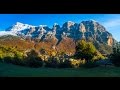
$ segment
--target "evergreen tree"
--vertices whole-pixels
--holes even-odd
[[[120,42],[118,42],[118,44],[117,42],[113,48],[113,52],[110,56],[110,59],[115,66],[120,66]]]

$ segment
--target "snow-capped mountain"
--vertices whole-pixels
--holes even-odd
[[[85,38],[87,40],[91,40],[96,41],[100,43],[105,43],[109,45],[112,45],[114,41],[114,37],[113,39],[112,34],[107,31],[104,26],[103,26],[96,21],[94,20],[90,20],[86,21],[83,21],[79,23],[77,23],[70,21],[65,22],[61,27],[59,24],[55,23],[54,24],[52,28],[50,28],[46,25],[32,26],[34,25],[25,24],[18,22],[10,27],[4,31],[0,32],[0,35],[3,35],[8,34],[20,36],[25,38],[27,37],[40,39],[44,39],[48,38],[46,39],[54,38],[54,37],[58,39],[58,40],[62,40],[60,39],[67,37],[71,38],[75,40],[80,40],[78,39]]]
[[[36,27],[31,25],[21,23],[19,22],[15,22],[17,23],[13,25],[7,29],[6,30],[6,31],[10,31],[14,33],[18,33],[16,32],[20,31],[27,29],[30,29],[30,27]]]

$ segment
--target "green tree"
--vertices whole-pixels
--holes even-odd
[[[88,63],[88,61],[93,60],[91,59],[95,56],[97,51],[94,45],[90,42],[87,43],[85,40],[81,40],[79,41],[78,41],[76,45],[76,49],[75,58],[80,59],[85,59]]]

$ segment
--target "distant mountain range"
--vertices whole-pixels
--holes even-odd
[[[94,43],[95,46],[96,44],[96,47],[100,47],[100,45],[106,46],[110,48],[110,46],[111,48],[116,41],[113,37],[112,34],[107,31],[103,25],[99,24],[100,23],[94,20],[90,20],[86,21],[82,21],[81,23],[77,23],[70,21],[65,22],[61,27],[59,24],[55,23],[52,28],[51,28],[46,25],[32,26],[34,25],[25,24],[18,22],[15,24],[11,26],[4,31],[1,31],[0,34],[1,36],[10,34],[11,35],[18,36],[23,39],[28,39],[26,38],[35,39],[45,42],[44,41],[48,40],[53,40],[53,43],[50,41],[52,43],[52,47],[53,46],[59,47],[60,50],[61,48],[60,47],[62,44],[62,47],[70,48],[68,44],[72,44],[73,48],[72,46],[73,49],[75,45],[75,41],[79,40],[83,38]],[[64,44],[68,45],[68,47],[64,45]]]

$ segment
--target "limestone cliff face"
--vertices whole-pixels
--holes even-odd
[[[82,38],[85,38],[84,32],[85,34],[86,30],[86,29],[84,25],[82,24],[84,23],[80,23],[79,30],[81,33],[82,31]]]
[[[84,30],[84,35],[87,40],[90,39],[91,39],[97,42],[106,44],[110,46],[112,46],[114,42],[114,38],[112,36],[112,34],[111,34],[106,30],[104,26],[103,26],[97,22],[92,20],[88,21],[84,21],[80,23],[83,23],[79,25],[84,28],[81,28],[82,33]]]
[[[79,30],[80,31],[83,33],[87,32],[86,31],[85,26],[82,24],[84,23],[80,23]]]
[[[62,36],[61,34],[62,37],[67,37],[71,38],[75,40],[79,40],[83,38],[87,40],[91,40],[99,43],[106,44],[110,46],[112,46],[114,42],[114,38],[112,38],[112,34],[109,33],[105,28],[105,27],[96,21],[94,20],[89,20],[87,21],[83,21],[80,23],[68,22],[64,23],[61,29],[62,33],[61,32]]]
[[[109,37],[107,41],[107,44],[110,46],[114,45],[113,44],[113,38],[111,37]]]
[[[24,39],[28,37],[33,39],[38,39],[38,41],[42,41],[38,44],[38,47],[36,43],[36,47],[39,49],[41,47],[45,47],[51,49],[51,47],[55,49],[56,47],[59,51],[60,50],[64,51],[68,53],[71,52],[73,54],[75,50],[75,41],[80,40],[83,38],[87,40],[87,41],[91,41],[99,47],[97,47],[98,49],[101,45],[102,49],[105,45],[105,49],[107,47],[112,48],[112,46],[115,42],[115,40],[112,35],[112,34],[107,31],[105,27],[98,22],[94,20],[87,20],[89,21],[84,21],[77,23],[70,21],[63,23],[63,24],[61,27],[59,24],[55,23],[52,28],[50,28],[46,25],[33,26],[31,25],[19,23],[17,23],[13,26],[11,27],[7,30],[5,31],[11,31],[18,35],[19,36],[24,37]],[[109,49],[106,50],[109,51]],[[102,50],[104,50],[103,48]]]
[[[13,27],[12,25],[11,30],[9,27],[9,31],[15,31],[15,33],[19,32],[18,36],[19,35],[21,34],[21,36],[28,37],[28,36],[34,38],[40,39],[41,40],[48,39],[54,37],[55,37],[59,40],[57,41],[61,41],[61,39],[65,37],[72,38],[74,40],[79,40],[83,38],[87,40],[91,40],[95,41],[99,43],[103,43],[108,45],[111,46],[112,46],[114,42],[114,37],[113,39],[112,34],[109,33],[105,28],[105,27],[98,22],[94,20],[90,20],[86,21],[83,21],[79,23],[77,23],[70,21],[65,22],[62,26],[61,26],[56,23],[55,22],[52,28],[50,28],[46,25],[33,26],[31,25],[19,23],[16,23]],[[8,31],[7,29],[6,31]]]

